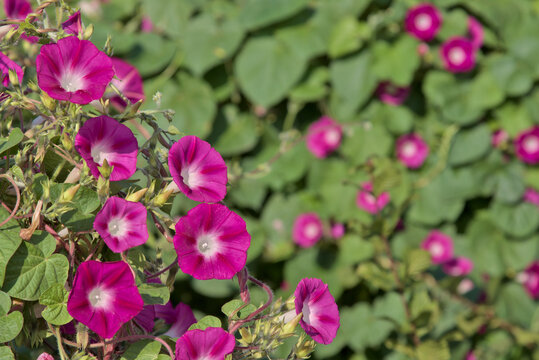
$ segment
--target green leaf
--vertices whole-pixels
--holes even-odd
[[[362,43],[360,36],[362,32],[362,26],[354,16],[347,16],[340,20],[334,27],[331,33],[328,50],[330,57],[334,58],[342,56],[357,50],[361,47]]]
[[[158,360],[160,349],[161,351],[161,345],[159,342],[150,340],[142,340],[131,344],[123,354],[120,360]]]
[[[201,79],[196,78],[182,72],[176,77],[177,83],[168,81],[162,91],[163,95],[161,108],[169,108],[175,111],[175,114],[172,123],[177,129],[186,134],[204,137],[210,133],[217,108],[211,87]]]
[[[485,58],[484,67],[485,65],[495,80],[508,96],[521,96],[528,92],[533,87],[533,78],[532,69],[521,61],[508,54],[492,54]]]
[[[4,360],[15,360],[15,358],[12,351],[11,352],[11,348],[7,346],[0,346],[0,358]]]
[[[143,9],[143,13],[151,19],[155,27],[174,37],[180,36],[183,32],[194,9],[194,5],[186,1],[163,1],[157,2],[154,0],[143,0],[142,3]]]
[[[245,304],[242,300],[235,299],[226,303],[221,307],[221,311],[228,317],[237,309]],[[238,312],[235,316],[235,318],[243,319],[252,313],[257,310],[256,306],[252,304],[248,304],[248,305]]]
[[[525,290],[521,284],[510,283],[504,286],[503,286],[498,297],[497,298],[495,306],[496,310],[496,314],[502,318],[507,320],[512,323],[518,324],[526,329],[531,325],[531,315],[535,311],[536,307],[533,300]]]
[[[3,225],[0,229],[0,244],[2,244],[0,247],[0,287],[2,286],[6,272],[6,267],[10,259],[16,251],[22,241],[19,235],[20,229],[16,221],[12,219],[7,224]],[[9,216],[9,213],[4,209],[0,207],[0,218],[2,221]]]
[[[0,316],[3,316],[7,314],[11,308],[11,299],[9,295],[2,291],[0,291]]]
[[[361,105],[363,105],[372,94],[377,84],[377,80],[373,73],[373,61],[371,53],[365,50],[356,55],[333,61],[330,66],[330,76],[333,87],[330,99],[330,112],[341,121],[345,121],[353,116]]]
[[[25,300],[38,300],[41,294],[50,287],[53,283],[65,283],[67,279],[69,268],[69,263],[66,257],[60,254],[44,255],[42,251],[36,246],[28,242],[23,242],[8,263],[3,291],[6,291],[10,296]]]
[[[326,84],[329,78],[329,72],[327,68],[323,67],[319,67],[310,72],[306,80],[294,88],[290,93],[290,98],[295,101],[300,103],[305,102],[310,102],[318,100],[326,95],[328,91]]]
[[[62,325],[66,324],[72,320],[72,318],[67,310],[67,301],[69,296],[69,292],[65,288],[63,284],[58,283],[54,284],[42,294],[39,299],[40,304],[45,305],[47,307],[43,310],[42,315],[45,320],[53,325]]]
[[[382,124],[378,123],[372,123],[372,125],[366,126],[356,126],[349,135],[345,139],[340,150],[345,157],[353,164],[359,165],[364,163],[372,156],[381,155],[379,156],[384,156],[388,154],[393,144],[393,139]]]
[[[382,319],[388,319],[395,322],[397,325],[402,326],[407,323],[406,310],[405,310],[401,296],[395,292],[388,292],[382,297],[380,297],[375,301],[373,311],[376,316]]]
[[[233,282],[229,280],[218,280],[214,279],[210,280],[205,280],[203,281],[192,279],[191,282],[193,289],[200,294],[208,297],[217,298],[221,298],[229,296],[235,292],[233,291],[237,291],[237,285]]]
[[[428,340],[423,342],[418,346],[417,350],[417,354],[418,360],[450,360],[450,353],[448,343],[445,341],[440,341]]]
[[[135,36],[136,42],[134,46],[124,55],[130,63],[135,66],[142,76],[145,77],[157,73],[165,67],[172,59],[176,50],[176,45],[171,41],[167,40],[160,36],[154,33],[140,33]]]
[[[188,330],[198,329],[203,330],[209,327],[220,327],[222,326],[221,322],[217,317],[213,316],[205,316],[196,323],[190,326]]]
[[[420,59],[417,51],[418,41],[409,35],[405,34],[395,42],[391,44],[381,41],[375,42],[373,48],[373,70],[377,77],[382,80],[387,80],[398,86],[409,86],[420,63]]]
[[[197,75],[201,75],[209,69],[222,62],[232,56],[242,41],[243,35],[243,31],[237,22],[233,21],[223,21],[217,22],[214,17],[208,14],[203,14],[187,22],[186,27],[181,37],[182,40],[181,45],[182,49],[185,54],[184,61],[185,65]]]
[[[373,244],[369,241],[362,239],[356,235],[347,235],[340,240],[339,251],[339,255],[341,263],[353,265],[365,260],[370,259],[374,255],[375,249]]]
[[[239,17],[239,21],[244,28],[250,30],[262,27],[287,18],[297,13],[305,7],[309,2],[309,0],[275,0],[269,1],[251,0],[247,0],[243,6]]]
[[[143,299],[145,305],[165,305],[169,301],[170,295],[170,291],[167,286],[163,284],[151,283],[141,283],[138,287],[139,292]]]
[[[297,82],[305,71],[306,65],[306,58],[300,55],[296,50],[285,43],[277,39],[269,37],[259,37],[250,39],[239,54],[235,66],[235,71],[240,87],[249,99],[257,105],[268,107],[282,100]]]
[[[453,165],[461,165],[476,161],[484,156],[491,148],[491,133],[489,129],[486,125],[479,125],[469,129],[460,130],[455,137],[449,153],[449,163]]]
[[[0,333],[0,343],[4,343],[12,340],[19,334],[22,329],[23,325],[23,321],[24,321],[22,313],[18,311],[14,311],[6,315],[0,316],[0,329],[3,329]]]
[[[90,214],[85,214],[78,210],[71,210],[62,214],[60,217],[61,222],[72,231],[89,231],[93,229],[93,223],[96,215]]]
[[[530,234],[538,228],[539,224],[539,211],[535,205],[528,203],[521,203],[514,206],[502,204],[497,202],[495,202],[490,209],[493,222],[497,223],[499,227],[509,235],[517,237],[522,237]]]
[[[229,109],[225,108],[225,112],[227,123],[227,128],[219,137],[214,146],[217,151],[223,156],[229,156],[238,155],[252,149],[256,144],[258,140],[257,127],[257,119],[253,116],[249,114],[238,114],[236,110],[232,111],[228,111]]]
[[[98,195],[96,191],[90,188],[85,186],[81,186],[75,195],[72,201],[80,212],[83,214],[91,214],[95,210],[101,205]]]
[[[6,138],[0,138],[0,156],[4,156],[7,151],[8,151],[19,144],[23,139],[24,135],[20,129],[13,126],[10,130],[9,136]]]
[[[429,268],[432,263],[430,254],[428,251],[421,249],[414,249],[407,253],[405,258],[406,274],[412,276],[419,274]]]
[[[386,338],[394,328],[394,324],[388,320],[382,319],[375,315],[371,307],[363,302],[354,307],[354,311],[352,315],[355,320],[356,325],[349,337],[348,345],[357,352],[360,352],[366,348],[380,345]],[[362,324],[362,326],[357,326],[357,324]]]

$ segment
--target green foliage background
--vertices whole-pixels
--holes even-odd
[[[539,209],[521,200],[526,187],[539,188],[539,171],[518,161],[509,149],[491,147],[491,132],[504,128],[511,137],[539,122],[539,37],[539,1],[524,0],[433,0],[443,14],[443,26],[424,60],[416,52],[419,42],[403,31],[404,13],[417,1],[405,0],[113,0],[103,5],[100,13],[82,19],[95,25],[92,41],[102,49],[110,33],[114,53],[136,66],[144,78],[147,100],[142,109],[169,108],[176,112],[171,122],[162,116],[160,126],[168,131],[196,135],[209,140],[226,159],[231,176],[226,203],[245,217],[252,240],[248,263],[251,272],[277,290],[277,296],[288,296],[302,277],[318,277],[328,284],[341,309],[342,326],[333,344],[316,348],[314,359],[463,359],[472,348],[479,359],[538,359],[539,310],[514,277],[539,255]],[[467,256],[476,264],[470,276],[477,288],[463,297],[454,296],[459,280],[443,276],[418,246],[431,229],[440,229],[454,238],[457,255]],[[454,75],[443,70],[438,53],[439,43],[454,35],[466,35],[468,14],[479,18],[485,30],[485,44],[479,53],[477,67],[468,74]],[[220,306],[237,294],[234,281],[197,281],[179,273],[171,299],[189,304],[200,314],[220,315]],[[315,211],[326,221],[338,221],[347,224],[347,236],[337,241],[328,238],[310,249],[297,249],[290,236],[295,216],[308,211]],[[308,153],[302,138],[309,124],[327,114],[345,126],[343,146],[331,157],[321,160]],[[422,135],[432,151],[423,168],[410,172],[396,161],[394,146],[397,136],[415,131]],[[392,201],[381,217],[374,217],[356,208],[355,198],[360,182],[373,178],[376,193],[389,190]],[[65,282],[61,256],[47,250],[47,239],[37,239],[16,250],[34,252],[41,267],[59,267],[50,283]],[[374,94],[378,82],[386,80],[413,88],[410,97],[403,106],[395,107],[381,103]],[[2,289],[13,296],[52,305],[64,302],[61,291],[41,299],[45,289],[20,288],[7,274]],[[99,205],[88,197],[79,211],[64,218],[67,226],[91,228],[92,214]],[[152,255],[158,247],[163,263],[170,264],[176,254],[156,230],[145,252]],[[196,204],[178,194],[168,210],[172,217],[180,216]],[[402,285],[395,281],[383,238],[387,236]],[[139,30],[143,15],[149,16],[156,29],[146,34]],[[0,255],[0,270],[12,255],[8,246]],[[0,155],[10,147],[11,138],[0,140]],[[486,303],[477,305],[480,291],[486,292]],[[392,231],[401,218],[405,230]],[[6,311],[0,306],[0,328],[5,316]],[[51,319],[62,318],[61,305]],[[137,167],[144,168],[146,160],[141,156]],[[419,346],[412,341],[414,333],[421,339]],[[140,170],[133,179],[146,180]],[[263,300],[265,295],[255,293],[253,298]],[[409,306],[409,315],[403,306],[402,298]],[[16,242],[3,231],[0,235]]]

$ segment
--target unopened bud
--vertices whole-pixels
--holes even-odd
[[[70,152],[73,148],[73,142],[67,133],[63,132],[65,133],[62,133],[61,141],[63,146],[66,151]]]
[[[15,87],[19,85],[19,79],[15,70],[11,69],[9,69],[9,80],[11,84]]]
[[[172,190],[168,190],[168,191],[163,192],[158,195],[154,198],[153,203],[155,206],[160,207],[164,205],[165,204],[172,193]]]
[[[113,169],[114,168],[110,166],[107,160],[108,159],[104,159],[102,164],[100,168],[99,166],[99,170],[104,179],[109,179],[111,173]]]
[[[135,202],[139,202],[146,193],[148,190],[148,188],[144,188],[128,195],[125,199],[128,201]]]
[[[302,317],[302,313],[298,313],[293,319],[288,322],[283,326],[282,335],[286,336],[294,334],[296,328]]]
[[[94,28],[93,24],[91,24],[87,26],[84,31],[82,37],[84,40],[88,40],[92,36],[94,29]]]
[[[105,198],[108,196],[109,192],[110,184],[108,180],[102,177],[99,177],[97,183],[97,190],[98,194],[101,198]]]
[[[56,107],[57,103],[55,99],[52,98],[45,93],[43,92],[40,97],[41,97],[41,101],[46,108],[52,111],[54,111]]]
[[[244,327],[239,329],[239,332],[242,338],[241,342],[246,345],[251,344],[254,342],[255,338],[251,332],[249,328],[246,328]]]
[[[144,101],[140,100],[134,104],[129,104],[126,110],[126,115],[127,117],[131,117],[135,116],[141,106],[143,102]]]
[[[62,193],[60,197],[60,202],[68,202],[72,201],[74,197],[79,189],[81,185],[80,184],[74,185],[76,186],[71,187],[63,192]]]
[[[316,345],[314,341],[309,339],[307,339],[305,335],[302,335],[298,340],[294,350],[297,359],[305,359],[309,358],[312,352],[313,352]]]
[[[80,349],[84,349],[87,347],[89,339],[88,330],[88,328],[84,325],[82,323],[78,323],[76,327],[77,331],[76,336],[76,341]]]

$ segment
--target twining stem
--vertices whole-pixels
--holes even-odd
[[[229,333],[233,334],[244,324],[249,322],[255,319],[257,315],[261,313],[272,304],[274,296],[271,288],[264,283],[253,277],[249,275],[248,279],[265,290],[268,295],[268,301],[259,308],[244,319],[243,320],[239,320],[229,326]]]
[[[15,215],[19,207],[21,198],[20,191],[17,185],[13,179],[9,175],[5,174],[0,174],[0,178],[4,178],[10,182],[13,186],[15,190],[16,194],[16,203],[14,209],[13,209],[8,217],[0,223],[0,227],[1,227],[11,220]]]
[[[404,294],[404,286],[402,283],[398,274],[396,263],[393,257],[389,243],[387,237],[384,235],[381,236],[385,249],[386,253],[389,259],[390,263],[391,270],[396,284],[398,289],[399,294],[404,307],[407,320],[410,325],[412,334],[412,338],[415,346],[419,346],[420,342],[419,336],[417,334],[416,327],[412,320],[410,308]]]
[[[166,272],[171,269],[171,268],[177,264],[177,257],[172,263],[163,269],[153,274],[148,275],[146,278],[147,279],[155,278]]]
[[[172,243],[173,242],[173,238],[172,237],[168,231],[161,223],[153,211],[150,211],[150,213],[154,221],[156,227],[166,239],[169,243]]]

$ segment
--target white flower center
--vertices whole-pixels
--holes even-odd
[[[325,133],[324,138],[327,144],[331,146],[337,145],[340,139],[340,134],[338,130],[334,129],[330,129]]]
[[[530,136],[526,137],[523,143],[524,150],[528,153],[534,153],[538,151],[539,151],[539,139],[535,136]]]
[[[111,235],[116,237],[120,237],[124,236],[127,231],[127,226],[126,222],[123,218],[117,217],[111,219],[108,224],[108,231]]]
[[[83,74],[76,72],[65,71],[62,76],[60,82],[60,86],[65,90],[69,92],[75,92],[84,88],[85,86],[84,80],[83,78]]]
[[[414,22],[415,25],[418,30],[423,31],[428,30],[432,25],[432,17],[426,14],[419,14],[419,15],[415,17]]]
[[[417,151],[417,147],[415,143],[410,141],[406,142],[405,142],[402,148],[402,153],[404,156],[405,157],[409,158],[415,156]]]
[[[204,235],[200,235],[197,239],[197,247],[201,254],[208,257],[214,255],[218,250],[218,244],[216,236],[212,234],[202,234]]]
[[[309,325],[312,325],[312,323],[315,319],[315,315],[311,310],[309,306],[309,299],[307,299],[303,301],[302,315],[303,313],[302,317],[303,321]]]
[[[107,308],[110,304],[112,300],[112,291],[97,286],[90,291],[88,295],[88,300],[92,307],[100,309]]]
[[[466,54],[464,50],[460,47],[453,47],[449,52],[448,56],[451,63],[455,65],[460,65],[464,62],[466,58]]]
[[[97,143],[92,146],[91,151],[92,160],[100,166],[102,165],[105,159],[110,163],[109,156],[110,158],[110,151],[108,146],[103,143]]]
[[[367,194],[365,199],[367,203],[371,205],[376,204],[376,197],[373,195],[369,193]]]
[[[185,185],[190,188],[196,188],[201,183],[201,179],[199,173],[195,171],[193,171],[188,167],[183,167],[180,174],[182,178]]]
[[[306,225],[304,232],[305,236],[309,238],[314,238],[318,236],[319,232],[319,226],[315,223],[308,223],[310,224]]]
[[[443,255],[444,251],[444,247],[441,244],[437,243],[433,243],[429,248],[429,250],[431,254],[433,257],[437,257]]]

